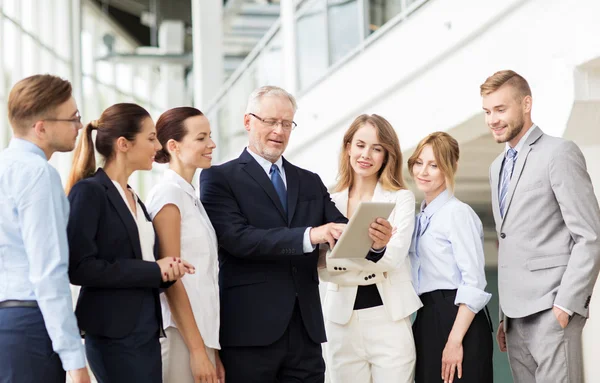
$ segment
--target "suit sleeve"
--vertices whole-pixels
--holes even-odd
[[[159,267],[157,263],[134,259],[120,259],[110,262],[99,257],[96,241],[96,236],[103,212],[103,206],[105,197],[100,187],[90,183],[80,182],[74,186],[69,194],[70,212],[67,234],[70,254],[69,269],[71,284],[92,287],[123,288],[158,288],[163,285]]]
[[[332,259],[327,259],[327,268],[330,273],[337,274],[349,271],[386,272],[394,270],[404,263],[407,258],[414,228],[415,210],[415,196],[410,192],[398,193],[394,215],[391,224],[397,230],[390,240],[382,257],[376,262],[366,259],[344,259],[340,258]]]
[[[303,243],[304,233],[308,227],[300,227],[292,228],[282,227],[267,229],[261,229],[251,226],[241,210],[225,176],[222,172],[222,168],[212,168],[201,171],[200,181],[201,201],[207,212],[218,237],[219,245],[232,256],[246,259],[265,260],[279,259],[286,256],[300,256],[304,254]]]
[[[330,195],[322,181],[318,175],[314,174],[317,179],[317,181],[320,186],[323,197],[324,209],[323,224],[332,222],[339,223],[347,223],[348,219],[339,211],[332,200]]]
[[[583,155],[577,145],[570,141],[566,141],[553,156],[549,167],[550,179],[552,189],[561,211],[565,223],[575,243],[572,249],[568,264],[564,274],[554,303],[586,317],[588,316],[588,300],[592,293],[600,268],[600,211]]]

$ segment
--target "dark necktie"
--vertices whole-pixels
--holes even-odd
[[[281,202],[285,212],[287,215],[287,193],[286,188],[281,176],[279,168],[276,164],[272,164],[270,171],[270,179]]]

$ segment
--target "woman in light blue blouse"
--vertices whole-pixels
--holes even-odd
[[[467,382],[480,383],[493,381],[492,364],[492,330],[491,323],[484,309],[492,296],[484,290],[486,283],[484,268],[483,237],[482,223],[471,207],[460,201],[453,195],[454,179],[459,157],[459,149],[457,141],[446,133],[436,131],[422,140],[407,163],[418,189],[425,195],[415,225],[410,254],[414,286],[424,305],[418,312],[413,327],[417,354],[416,373],[416,383],[440,382],[440,377],[445,382]]]

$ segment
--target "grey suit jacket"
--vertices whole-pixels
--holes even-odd
[[[534,127],[518,155],[507,194],[504,219],[500,216],[498,199],[500,175],[504,156],[504,152],[495,159],[490,168],[493,211],[499,243],[498,276],[501,317],[520,318],[551,308],[554,303],[587,318],[592,291],[600,269],[600,211],[583,155],[577,145],[572,142],[544,134],[539,127]]]

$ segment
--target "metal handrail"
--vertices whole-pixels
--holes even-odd
[[[307,87],[299,91],[300,96],[306,93],[323,81],[326,78],[346,64],[357,55],[364,50],[397,25],[403,21],[422,6],[431,0],[420,0],[415,2],[402,11],[387,22],[380,28],[362,41],[353,49],[335,63],[329,66],[327,70]],[[208,115],[214,110],[242,76],[250,67],[279,30],[281,26],[281,20],[280,17],[246,57],[230,77],[226,81],[215,96],[211,101],[206,109]]]

